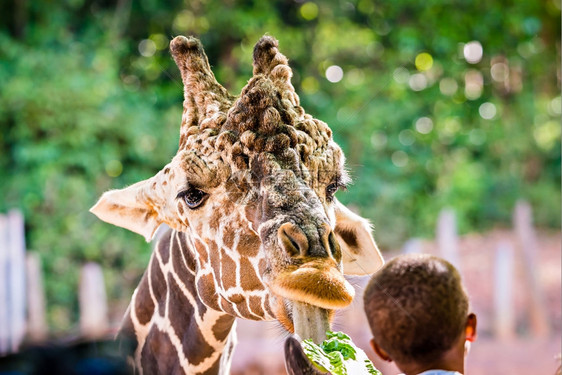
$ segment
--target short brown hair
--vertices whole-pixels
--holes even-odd
[[[423,254],[397,256],[390,261],[373,276],[364,292],[364,308],[375,341],[393,360],[404,363],[413,363],[428,364],[440,358],[459,338],[464,329],[468,313],[469,303],[458,272],[450,263],[437,257]]]

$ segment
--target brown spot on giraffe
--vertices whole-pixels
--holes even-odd
[[[163,246],[162,251],[159,252],[160,256],[161,259],[164,264],[168,263],[170,255],[170,247],[164,247]]]
[[[205,274],[200,276],[197,282],[196,287],[199,296],[206,306],[210,308],[218,311],[222,311],[222,308],[219,304],[219,296],[214,289],[214,278],[213,274]]]
[[[221,310],[225,312],[230,315],[234,316],[238,316],[234,308],[235,305],[232,304],[231,301],[224,299],[220,299],[220,306]]]
[[[175,353],[175,349],[168,334],[157,329],[151,329],[146,337],[146,343],[141,350],[140,363],[144,373],[151,374],[171,374],[178,373],[178,363],[173,359],[176,357]]]
[[[148,323],[151,319],[154,313],[155,306],[150,294],[150,291],[148,285],[148,277],[145,273],[137,289],[137,293],[134,306],[135,312],[140,324],[144,325]]]
[[[243,250],[244,259],[247,259],[247,257],[253,257],[257,256],[259,252],[259,247],[253,246],[256,242],[258,236],[254,233],[250,232],[248,233],[242,233],[238,238],[238,247]]]
[[[242,257],[240,260],[240,268],[245,271],[240,275],[240,285],[243,290],[251,291],[256,290],[263,290],[264,288],[263,283],[257,274],[248,258]]]
[[[218,282],[222,280],[223,286],[226,290],[237,287],[236,277],[237,269],[237,263],[222,249],[216,251],[220,252],[221,262],[221,268],[220,272],[221,278],[216,280]]]
[[[227,338],[227,334],[234,321],[235,317],[228,315],[222,315],[216,322],[213,326],[212,330],[213,334],[217,340],[222,341]]]
[[[156,298],[156,305],[157,311],[154,312],[154,314],[161,314],[165,311],[166,301],[165,297],[167,292],[167,280],[166,276],[162,271],[159,261],[155,259],[155,261],[151,262],[149,268],[148,279],[149,289],[151,297]],[[139,303],[143,303],[139,299]],[[165,247],[164,245],[159,248]],[[154,254],[152,258],[155,258]]]
[[[209,254],[206,247],[201,241],[197,240],[195,242],[195,248],[198,253],[200,261],[206,263],[209,256]]]
[[[234,231],[229,231],[227,227],[224,234],[222,238],[223,245],[229,249],[232,249],[234,244],[234,241],[236,237],[236,235]]]
[[[262,307],[262,302],[263,302],[261,298],[256,296],[250,296],[249,299],[249,305],[252,312],[254,314],[258,316],[263,316],[266,314],[265,313]]]

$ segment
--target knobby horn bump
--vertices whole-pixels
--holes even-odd
[[[184,110],[182,118],[180,141],[180,149],[186,143],[189,127],[205,128],[206,122],[215,125],[220,125],[225,119],[225,114],[231,106],[233,98],[223,86],[218,83],[210,67],[207,57],[199,40],[193,37],[176,36],[170,44],[170,50],[176,64],[180,70],[184,87]]]

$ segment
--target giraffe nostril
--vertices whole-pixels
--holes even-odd
[[[304,232],[297,226],[291,223],[285,223],[279,227],[278,234],[279,241],[281,245],[287,252],[290,256],[305,255],[307,253],[309,246],[308,240]]]
[[[289,239],[291,246],[295,249],[297,249],[297,253],[300,248],[299,244],[289,235],[285,233],[286,237]]]
[[[332,229],[326,222],[324,225],[320,227],[319,232],[321,243],[327,254],[332,256],[338,263],[341,259],[341,249],[334,233]]]
[[[335,236],[334,231],[330,230],[328,237],[329,250],[336,261],[340,261],[342,256],[341,252],[341,248]]]

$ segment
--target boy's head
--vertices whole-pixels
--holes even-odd
[[[373,348],[384,359],[395,361],[400,368],[417,364],[416,368],[431,366],[437,363],[454,348],[463,349],[465,339],[472,341],[475,336],[476,317],[472,314],[468,315],[469,303],[458,272],[448,261],[429,255],[416,254],[396,257],[390,261],[373,276],[364,292],[364,307],[373,336]]]

